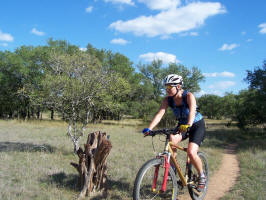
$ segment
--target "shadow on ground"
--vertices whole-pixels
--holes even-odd
[[[39,145],[30,143],[12,142],[0,142],[0,152],[46,152],[51,153],[55,152],[56,148],[51,146],[47,144],[46,144]]]
[[[252,131],[236,129],[224,129],[208,130],[207,128],[206,133],[206,137],[203,143],[202,147],[219,148],[224,149],[225,146],[228,146],[228,144],[237,144],[237,148],[238,150],[251,148],[255,147],[262,150],[266,150],[266,136],[265,132],[257,131]]]
[[[126,180],[124,179],[122,179],[118,181],[114,180],[109,180],[108,178],[107,182],[108,188],[108,199],[114,200],[123,199],[132,199],[128,197],[124,197],[122,198],[120,194],[118,197],[117,193],[124,194],[131,194],[132,192],[132,188],[131,188],[129,183],[124,181]],[[106,197],[102,195],[98,195],[91,198],[89,199],[94,200],[101,200],[106,199]],[[115,191],[116,194],[113,194],[112,191]]]
[[[225,149],[223,148],[229,144],[238,142],[237,141],[236,137],[237,138],[239,134],[239,131],[237,130],[230,130],[222,129],[208,130],[207,128],[205,139],[202,146],[206,147],[215,148],[220,148]]]
[[[75,191],[75,192],[79,191],[79,188],[77,184],[78,180],[78,175],[74,174],[65,174],[65,172],[60,172],[58,173],[57,173],[50,175],[45,178],[40,180],[40,182],[48,184],[55,185],[59,188],[63,188],[69,190]]]
[[[63,188],[67,190],[72,190],[72,191],[77,193],[77,197],[81,189],[77,183],[78,181],[78,175],[76,174],[67,174],[63,172],[61,172],[54,174],[50,175],[45,178],[39,181],[48,185],[55,185],[59,188]],[[118,196],[117,193],[130,194],[132,193],[131,189],[129,184],[122,180],[120,181],[109,180],[107,181],[108,187],[108,199],[114,200],[121,199],[121,196]],[[98,195],[90,197],[90,200],[98,200],[107,199],[105,198],[107,197],[102,194],[98,194]],[[115,191],[116,194],[112,194],[114,193],[111,191]],[[127,199],[127,198],[128,197],[124,198]]]

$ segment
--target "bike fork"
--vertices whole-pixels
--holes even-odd
[[[160,166],[158,166],[160,165],[156,166],[154,176],[152,190],[154,192],[156,192],[156,188],[158,176]]]
[[[165,168],[163,181],[161,189],[162,192],[165,192],[166,190],[167,181],[169,170],[170,164],[169,160],[165,155],[164,160],[165,158],[164,167]]]
[[[165,155],[163,156],[164,162],[164,166],[163,164],[164,170],[165,168],[163,180],[160,192],[164,192],[166,191],[167,181],[169,171],[170,163],[170,153],[169,155]],[[153,184],[152,188],[153,192],[156,192],[156,188],[157,182],[159,171],[160,165],[159,165],[157,166],[156,166],[154,174]]]

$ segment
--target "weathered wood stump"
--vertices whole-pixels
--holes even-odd
[[[84,146],[84,152],[82,148],[78,148],[77,154],[79,158],[79,164],[71,162],[71,165],[77,169],[79,173],[79,184],[81,187],[81,192],[78,198],[83,198],[92,194],[96,192],[103,192],[103,195],[107,195],[107,163],[106,159],[109,154],[112,147],[110,140],[108,140],[106,133],[99,132],[89,133],[88,136],[87,142]]]

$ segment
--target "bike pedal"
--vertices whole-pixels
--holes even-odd
[[[191,184],[191,188],[196,189],[197,187],[198,186],[192,185]]]
[[[183,190],[184,187],[183,186],[181,181],[179,181],[181,180],[177,181],[178,188],[179,190]]]
[[[186,193],[184,191],[180,191],[179,190],[178,195],[182,195]]]

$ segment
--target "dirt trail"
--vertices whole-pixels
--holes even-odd
[[[223,155],[223,156],[220,167],[217,172],[213,175],[211,177],[209,182],[208,191],[206,196],[204,200],[217,200],[222,197],[223,197],[225,193],[229,191],[230,189],[235,183],[240,171],[239,166],[235,152],[236,146],[235,144],[231,144],[226,147],[224,154]],[[189,195],[188,194],[184,194],[179,197],[178,200],[187,200],[191,199]]]

